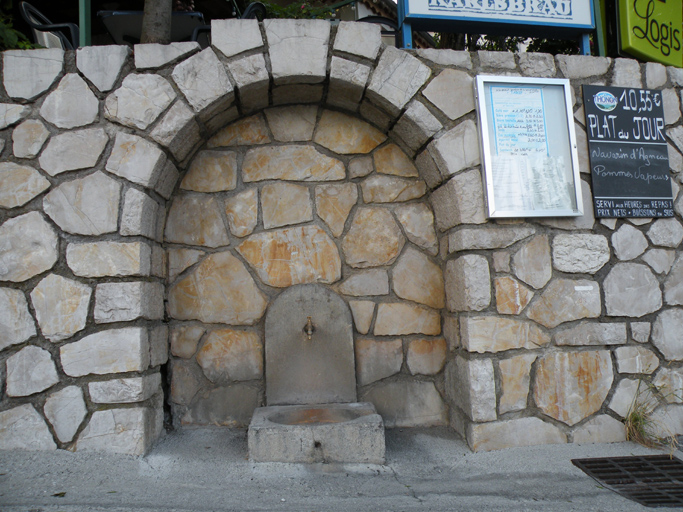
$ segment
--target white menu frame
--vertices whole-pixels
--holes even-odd
[[[480,76],[476,76],[475,89],[480,131],[480,146],[483,164],[488,218],[561,217],[579,217],[584,213],[581,191],[581,183],[573,115],[570,80],[500,76]]]

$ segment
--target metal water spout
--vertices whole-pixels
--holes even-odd
[[[312,335],[315,329],[312,320],[311,316],[307,316],[307,323],[305,327],[304,326],[304,331],[307,335],[307,339],[310,340],[312,339]]]

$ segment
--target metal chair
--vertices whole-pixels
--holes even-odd
[[[66,50],[73,50],[78,48],[79,44],[79,29],[77,25],[72,23],[64,23],[54,24],[32,5],[22,0],[19,5],[20,12],[23,18],[31,28],[35,43],[47,48],[58,48]],[[67,37],[67,32],[71,37]]]

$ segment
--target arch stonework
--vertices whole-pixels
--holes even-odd
[[[263,178],[289,193],[303,192],[318,218],[292,223],[301,230],[319,228],[342,256],[338,272],[327,278],[313,271],[310,280],[349,290],[362,273],[343,245],[364,209],[388,213],[403,239],[399,257],[366,266],[387,277],[386,291],[349,292],[345,299],[357,303],[354,338],[361,394],[383,411],[388,425],[448,424],[466,438],[475,451],[539,443],[623,440],[620,422],[635,393],[632,385],[634,373],[665,387],[678,382],[682,357],[673,334],[683,328],[682,199],[679,197],[683,141],[679,103],[680,70],[626,59],[422,50],[413,53],[381,45],[378,26],[351,22],[332,26],[327,21],[267,20],[215,20],[210,48],[202,50],[195,44],[90,47],[66,53],[59,50],[4,51],[0,135],[0,448],[67,449],[145,453],[163,431],[163,403],[171,403],[176,424],[190,408],[187,404],[204,392],[208,396],[221,386],[195,390],[190,382],[207,378],[194,367],[183,376],[190,384],[181,387],[172,375],[183,375],[184,361],[193,361],[198,346],[207,346],[212,332],[234,324],[198,314],[184,319],[169,272],[181,280],[196,273],[207,259],[258,282],[252,293],[266,304],[282,287],[267,280],[238,247],[288,225],[264,224],[264,184],[258,184],[256,231],[234,231],[224,207],[192,206],[192,198],[204,194],[206,201],[230,200],[248,190],[244,162],[259,149],[304,146],[341,163],[343,177],[330,184],[353,184],[359,193],[353,211],[337,231],[317,214],[316,190],[326,184],[308,179]],[[510,223],[486,221],[472,79],[478,73],[570,78],[579,99],[582,83],[664,89],[676,217],[646,221],[594,221],[584,132],[578,101],[575,106],[586,216],[572,220],[540,219]],[[317,134],[327,116],[337,116],[335,127],[354,134],[381,134],[381,139],[368,152],[355,146],[347,153],[312,140],[274,140],[274,132],[294,133],[291,125],[275,127],[268,113],[283,112],[300,126],[305,112],[316,112],[312,119]],[[262,380],[243,369],[258,367],[261,316],[237,322],[248,335],[232,345],[250,347],[237,369],[250,378],[233,380],[240,393],[217,398],[218,407],[244,418],[262,400]],[[422,196],[394,197],[388,203],[371,198],[369,179],[393,175],[378,171],[377,151],[394,146],[417,171],[406,178],[425,185]],[[405,291],[398,275],[408,266],[409,256],[443,271],[445,302],[426,304],[417,294]],[[188,190],[194,164],[212,153],[235,153],[235,188],[205,191],[198,178]],[[193,220],[201,224],[212,207],[227,239],[208,243],[168,238],[174,221],[185,237]],[[419,227],[434,224],[438,247],[415,234],[401,220],[397,207],[413,205]],[[408,310],[428,311],[431,328],[391,329],[409,316]],[[675,402],[660,408],[660,417],[683,417],[683,408]],[[402,304],[397,314],[380,326],[380,307]],[[254,119],[263,120],[268,141],[251,138]],[[202,219],[184,218],[173,211],[201,211]],[[635,278],[640,283],[636,293],[626,284]],[[643,249],[638,255],[625,249],[637,244]]]

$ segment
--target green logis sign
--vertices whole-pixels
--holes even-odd
[[[657,62],[678,67],[683,67],[682,33],[683,13],[681,0],[619,0],[619,26],[620,46],[621,50],[643,60]]]

